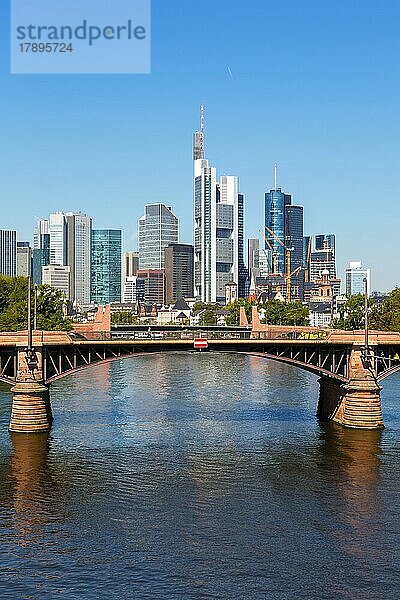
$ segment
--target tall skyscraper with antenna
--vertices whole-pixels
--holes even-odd
[[[274,273],[285,274],[285,252],[284,247],[280,244],[278,240],[285,244],[285,207],[291,204],[291,195],[283,193],[281,189],[277,187],[277,162],[274,165],[274,188],[265,194],[265,226],[273,232],[274,236],[267,230],[265,230],[265,248],[271,250],[273,257],[273,262],[272,269]]]
[[[205,159],[204,144],[204,106],[201,107],[200,130],[194,133],[193,157],[194,161],[194,266],[195,294],[198,299],[204,302],[225,302],[225,286],[233,282],[238,284],[239,294],[244,294],[245,283],[247,274],[244,263],[244,250],[243,246],[244,228],[244,196],[239,193],[239,177],[229,175],[221,176],[217,182],[217,169],[209,165],[209,161]]]
[[[265,231],[266,242],[265,247],[272,251],[273,259],[272,272],[287,275],[287,251],[278,240],[280,240],[286,247],[291,249],[290,271],[298,277],[299,296],[302,297],[302,279],[303,273],[299,271],[303,265],[303,206],[292,205],[292,198],[290,194],[285,194],[277,184],[277,163],[274,164],[274,189],[265,194],[265,225],[275,234],[273,235],[266,230]]]

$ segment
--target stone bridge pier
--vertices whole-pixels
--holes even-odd
[[[17,355],[17,374],[15,384],[11,389],[13,395],[11,416],[9,428],[10,432],[30,433],[46,431],[50,429],[52,421],[52,415],[48,387],[44,384],[43,371],[43,356],[41,347],[30,351],[22,348],[18,348]]]
[[[364,361],[362,354],[362,346],[353,346],[349,360],[348,383],[341,383],[332,379],[323,377],[319,380],[320,386],[320,391],[317,415],[321,420],[331,420],[347,427],[363,429],[379,429],[384,428],[380,395],[381,387],[377,381],[371,366]]]

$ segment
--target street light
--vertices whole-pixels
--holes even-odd
[[[32,337],[32,331],[31,308],[31,276],[28,276],[27,311],[28,342],[25,359],[28,367],[29,371],[33,372],[37,367],[37,357],[35,352],[33,348]]]
[[[34,286],[34,323],[33,328],[35,332],[37,329],[37,302],[38,290],[38,286],[36,283]]]
[[[27,318],[28,340],[28,352],[31,352],[32,348],[32,332],[31,311],[31,277],[29,274],[28,279],[28,288],[27,309]]]
[[[365,340],[365,351],[367,355],[368,353],[369,342],[368,329],[368,281],[366,277],[363,278],[364,286],[364,308]]]

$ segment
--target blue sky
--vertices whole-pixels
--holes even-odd
[[[192,132],[198,127],[200,102],[206,105],[206,155],[221,174],[238,174],[246,201],[246,237],[256,236],[263,223],[263,193],[273,185],[273,161],[279,162],[279,185],[305,208],[305,233],[336,233],[340,276],[348,260],[360,260],[372,269],[372,288],[386,290],[400,284],[400,264],[398,259],[400,170],[399,165],[400,120],[399,116],[400,8],[399,1],[305,0],[251,0],[245,3],[225,0],[152,0],[152,71],[150,75],[9,75],[9,14],[6,0],[0,2],[0,168],[1,228],[17,228],[20,239],[31,239],[35,219],[57,210],[82,210],[93,217],[95,227],[123,228],[126,249],[135,249],[137,224],[145,203],[162,202],[172,205],[181,223],[181,242],[192,242]]]

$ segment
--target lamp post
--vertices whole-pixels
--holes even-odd
[[[368,353],[369,342],[368,329],[368,282],[367,277],[363,278],[364,286],[364,319],[365,329],[365,350],[366,356]]]
[[[29,274],[28,279],[28,288],[27,309],[27,318],[28,340],[28,344],[27,349],[30,354],[32,350],[32,332],[31,311],[31,277]]]
[[[37,357],[35,352],[33,348],[32,334],[31,303],[31,276],[28,276],[28,284],[27,305],[28,313],[27,317],[28,337],[28,343],[26,351],[26,361],[29,371],[33,372],[37,367]]]
[[[34,286],[34,319],[33,330],[36,331],[37,329],[37,302],[38,290],[38,286],[36,283]]]

